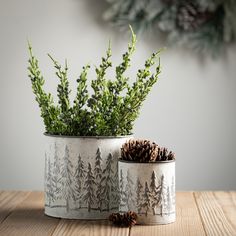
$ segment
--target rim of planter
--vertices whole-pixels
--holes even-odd
[[[121,162],[129,164],[135,164],[133,163],[138,164],[159,164],[170,163],[175,162],[175,158],[174,160],[161,161],[149,162],[144,162],[132,161],[128,161],[119,159],[118,162]]]
[[[88,138],[92,139],[90,138],[95,139],[107,139],[122,138],[126,138],[133,137],[133,134],[127,135],[121,136],[123,135],[117,136],[77,136],[61,135],[54,135],[46,133],[44,133],[44,135],[49,137],[64,138],[81,138],[86,139],[86,138],[90,139]]]

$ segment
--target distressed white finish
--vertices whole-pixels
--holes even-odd
[[[106,219],[110,213],[118,210],[119,201],[118,186],[118,158],[120,155],[120,149],[122,145],[130,136],[113,138],[107,137],[101,137],[95,138],[91,137],[87,137],[45,136],[47,142],[45,156],[45,213],[50,216],[74,219]]]
[[[166,162],[146,163],[137,163],[122,161],[118,161],[119,174],[120,196],[120,208],[119,206],[121,212],[130,210],[134,211],[138,213],[138,224],[166,224],[174,222],[176,217],[175,208],[175,162],[173,161]]]

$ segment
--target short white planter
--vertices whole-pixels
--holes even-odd
[[[129,210],[134,211],[138,214],[138,224],[166,224],[174,222],[176,218],[175,207],[175,161],[168,161],[148,163],[138,163],[119,160],[118,164],[119,174],[120,200],[120,204],[119,208],[120,212],[125,212]]]
[[[78,137],[45,135],[46,140],[45,165],[45,214],[54,217],[74,219],[106,219],[111,212],[117,211],[119,206],[118,175],[118,159],[120,155],[120,148],[124,142],[131,138],[130,136],[118,137]]]

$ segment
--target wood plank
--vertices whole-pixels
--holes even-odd
[[[202,224],[200,216],[199,217],[197,206],[192,192],[178,192],[176,195],[176,222],[171,224],[166,225],[144,226],[140,225],[131,228],[131,236],[141,236],[145,235],[150,236],[154,236],[158,235],[167,236],[179,235],[184,236],[201,236],[206,235]]]
[[[236,192],[196,192],[195,195],[196,200],[199,210],[207,235],[212,236],[231,236],[236,235]]]
[[[24,200],[30,193],[31,192],[15,191],[0,191],[0,224],[5,220],[18,204]]]
[[[94,221],[70,220],[61,220],[53,234],[53,236],[79,236],[77,235],[86,236],[111,236],[109,235],[116,236],[128,236],[129,234],[129,229],[127,228],[121,228],[113,226],[107,221],[103,220]]]
[[[40,236],[40,235],[44,236],[51,235],[58,223],[60,219],[52,218],[48,217],[44,215],[44,211],[43,192],[32,192],[22,203],[18,205],[15,209],[0,226],[0,235],[9,236],[19,235],[30,236],[35,235]]]

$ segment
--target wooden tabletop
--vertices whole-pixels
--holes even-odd
[[[104,220],[96,221],[68,220],[53,218],[44,215],[44,207],[43,192],[1,191],[0,192],[0,236],[5,236],[12,235],[35,236],[39,235],[46,236],[63,236],[67,235],[74,236],[85,236],[89,235],[96,236],[147,236],[162,235],[185,236],[194,235],[199,236],[203,235],[222,236],[236,236],[236,192],[177,192],[177,218],[176,222],[168,225],[144,226],[139,225],[131,228],[121,228],[112,226],[109,222]]]

